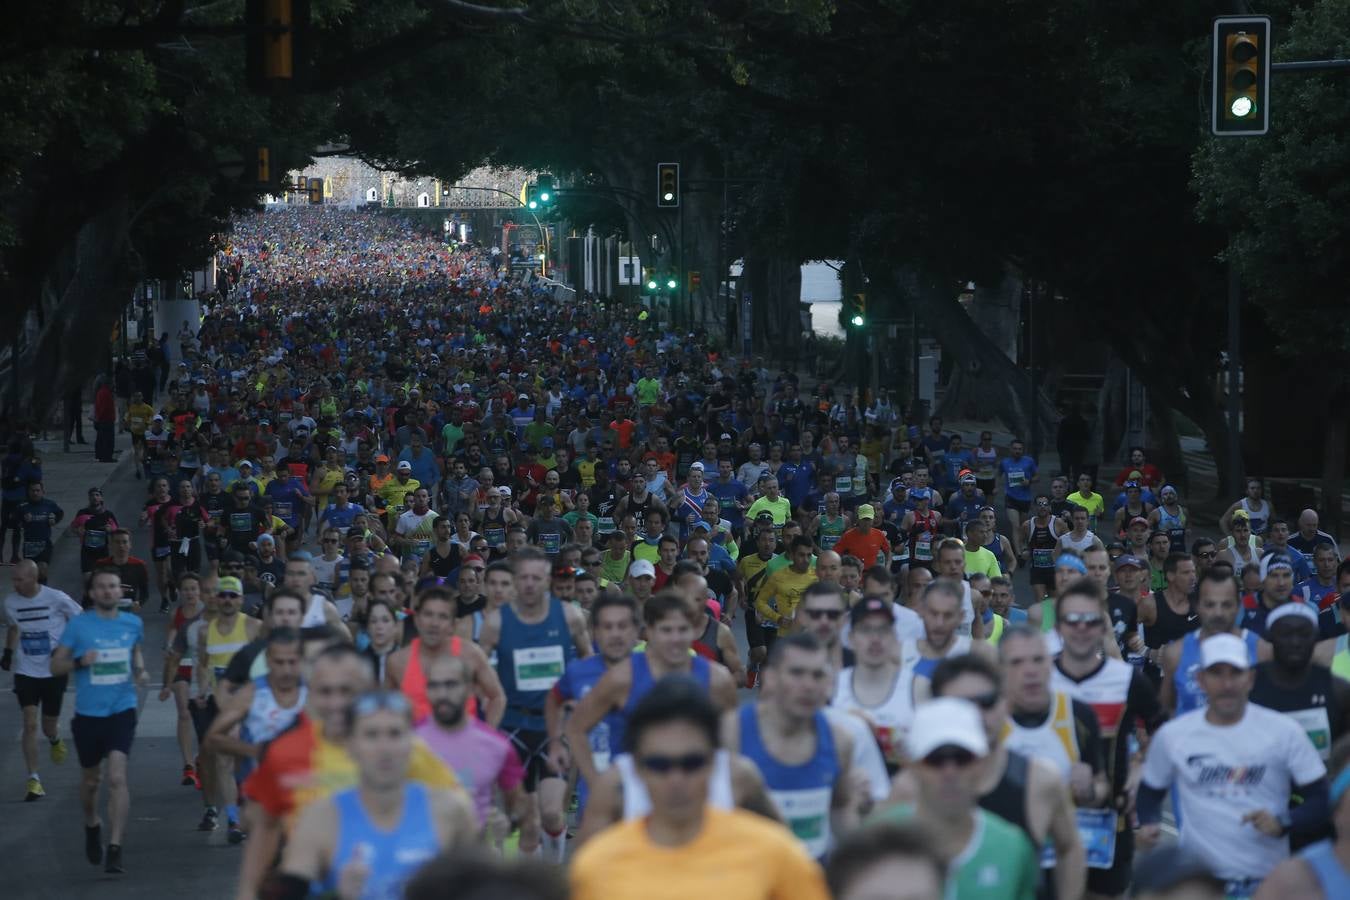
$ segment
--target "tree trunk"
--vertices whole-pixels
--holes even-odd
[[[909,268],[885,273],[897,292],[913,304],[918,317],[934,334],[945,352],[955,359],[952,382],[938,412],[950,418],[969,418],[979,421],[998,419],[1014,435],[1029,435],[1032,415],[1040,416],[1043,434],[1052,435],[1057,418],[1053,404],[1040,392],[1033,408],[1028,399],[1031,395],[1030,374],[1011,360],[975,323],[958,302],[957,292]],[[999,290],[1012,290],[1009,278]]]

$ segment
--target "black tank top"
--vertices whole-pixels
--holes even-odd
[[[624,512],[634,515],[640,533],[645,532],[646,518],[647,513],[653,508],[653,494],[648,490],[646,497],[640,505],[635,503],[629,494],[629,501]]]
[[[1144,631],[1145,645],[1150,648],[1157,648],[1180,638],[1199,627],[1199,618],[1190,613],[1178,614],[1169,605],[1162,591],[1154,591],[1156,610],[1155,623],[1151,626],[1145,624]]]
[[[1312,663],[1301,685],[1290,688],[1277,684],[1271,674],[1275,662],[1266,662],[1257,665],[1255,681],[1249,697],[1250,702],[1283,713],[1300,716],[1297,722],[1308,734],[1315,747],[1324,758],[1330,744],[1338,735],[1332,730],[1340,720],[1340,712],[1336,701],[1331,670]],[[1290,835],[1291,850],[1296,851],[1333,835],[1329,822],[1323,825],[1293,831]],[[1326,719],[1322,720],[1315,711],[1325,709]]]
[[[1044,525],[1036,524],[1033,519],[1033,526],[1028,544],[1031,554],[1032,568],[1045,569],[1054,567],[1054,554],[1058,541],[1052,529],[1053,517]]]
[[[1028,758],[1009,749],[1006,767],[1002,777],[992,790],[979,799],[979,806],[1023,830],[1034,845],[1035,839],[1029,829],[1027,818],[1027,804]]]

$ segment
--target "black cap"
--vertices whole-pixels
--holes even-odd
[[[880,598],[873,597],[864,599],[852,607],[850,614],[850,620],[855,627],[865,618],[870,615],[882,615],[891,623],[895,623],[895,615],[894,606],[891,601]]]
[[[766,510],[764,510],[757,514],[755,521],[757,522],[766,521],[773,522],[773,514]]]

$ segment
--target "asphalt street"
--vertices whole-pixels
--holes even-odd
[[[173,701],[158,701],[164,644],[170,616],[159,613],[157,599],[142,612],[146,627],[145,653],[152,683],[142,694],[138,729],[129,764],[131,804],[124,849],[125,875],[108,875],[85,860],[78,790],[80,771],[70,736],[69,722],[74,706],[73,684],[67,694],[62,715],[61,732],[71,750],[63,765],[53,765],[42,747],[40,773],[48,796],[32,803],[23,802],[26,773],[20,744],[21,715],[11,694],[0,700],[0,856],[5,869],[0,884],[0,896],[20,899],[94,897],[100,900],[145,900],[148,896],[222,900],[233,895],[240,850],[226,843],[224,828],[212,834],[195,831],[202,810],[199,792],[179,784],[182,764],[175,737],[176,715]],[[136,522],[145,496],[145,482],[132,479],[129,465],[122,464],[104,489],[106,502],[123,522]],[[56,544],[49,583],[79,599],[80,581],[77,541],[67,536]],[[151,558],[145,528],[134,528],[133,554],[143,559]],[[8,689],[10,678],[6,673],[0,680]]]

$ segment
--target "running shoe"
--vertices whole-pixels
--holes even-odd
[[[183,765],[181,784],[183,786],[199,786],[198,779],[193,765]]]
[[[170,608],[169,600],[166,598],[161,601],[160,608],[160,612],[166,614],[169,612]]]
[[[227,837],[228,843],[236,845],[242,843],[247,837],[246,833],[239,827],[238,823],[232,822],[228,825]]]
[[[202,818],[197,827],[197,831],[208,832],[213,832],[217,830],[218,826],[218,811],[213,807],[207,807]]]
[[[125,870],[122,865],[121,849],[120,845],[109,844],[107,848],[105,867],[104,868],[105,873],[116,874],[124,874]]]
[[[757,668],[752,668],[747,671],[746,682],[746,689],[754,689],[758,682],[759,676],[759,672]]]
[[[45,796],[45,790],[39,778],[35,777],[31,777],[27,779],[25,802],[30,802],[38,800]]]
[[[98,865],[103,862],[103,847],[101,841],[101,825],[85,826],[85,847],[86,857],[91,864]]]
[[[68,755],[68,749],[63,739],[59,738],[55,741],[50,743],[50,755],[51,761],[55,764],[60,764],[64,762]]]

